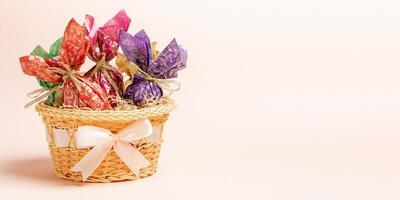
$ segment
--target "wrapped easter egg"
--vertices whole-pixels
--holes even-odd
[[[73,19],[71,19],[66,28],[60,46],[57,56],[50,58],[45,58],[38,56],[24,56],[20,58],[21,68],[25,74],[39,78],[39,79],[49,83],[61,85],[62,101],[62,106],[69,106],[77,108],[86,107],[96,110],[103,110],[111,108],[109,101],[105,92],[99,85],[91,80],[84,77],[78,71],[85,60],[89,45],[89,41],[86,35],[86,31],[84,26],[82,26]]]
[[[121,32],[120,37],[120,44],[123,52],[127,59],[132,63],[131,66],[139,68],[137,74],[133,75],[133,79],[131,84],[127,88],[124,95],[125,99],[132,102],[136,105],[141,107],[146,106],[147,103],[159,100],[163,97],[164,94],[163,89],[169,89],[169,87],[163,87],[170,83],[169,79],[176,78],[178,70],[186,68],[187,52],[173,39],[167,46],[157,57],[153,56],[158,54],[153,52],[150,40],[143,29],[133,36],[125,32]]]
[[[90,39],[89,44],[88,57],[97,64],[84,75],[95,82],[106,92],[108,96],[122,96],[123,92],[123,78],[121,73],[118,69],[108,63],[117,55],[117,53],[119,46],[119,35],[120,31],[127,31],[129,27],[131,19],[126,14],[124,10],[122,10],[101,27],[96,27],[94,21],[94,17],[86,14],[86,28]],[[115,106],[115,103],[111,104]]]

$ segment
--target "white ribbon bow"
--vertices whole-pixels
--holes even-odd
[[[80,126],[75,134],[75,139],[77,148],[91,147],[94,146],[82,159],[71,168],[71,171],[77,172],[81,172],[83,181],[84,181],[91,175],[104,159],[110,149],[114,148],[115,152],[133,173],[138,174],[141,169],[150,165],[149,161],[132,145],[133,142],[143,138],[145,138],[153,134],[152,126],[148,118],[134,122],[123,129],[116,134],[112,134],[109,130],[93,126]]]

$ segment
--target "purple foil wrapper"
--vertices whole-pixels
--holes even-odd
[[[123,52],[129,61],[133,62],[134,63],[140,67],[143,71],[147,72],[147,68],[149,65],[152,59],[151,49],[151,45],[150,40],[144,30],[142,30],[133,36],[128,33],[121,31],[120,36],[120,45]]]
[[[149,81],[145,79],[140,75],[135,75],[132,82],[127,88],[125,92],[124,98],[128,100],[133,102],[136,105],[142,107],[146,105],[148,103],[156,101],[162,98],[163,94],[163,93],[162,89],[153,82]]]
[[[177,78],[177,72],[182,69],[186,68],[187,55],[187,51],[182,48],[178,45],[175,39],[173,39],[170,43],[150,65],[147,70],[146,72],[152,76],[153,77],[160,79],[164,79]]]
[[[120,46],[127,59],[137,65],[145,72],[151,76],[158,79],[165,79],[176,78],[178,71],[186,67],[187,53],[183,48],[179,46],[174,38],[167,47],[154,59],[152,57],[151,41],[143,29],[133,36],[128,33],[121,31],[120,36]],[[143,78],[143,76],[135,76],[131,85],[129,85],[124,96],[125,99],[134,101],[133,102],[137,105],[143,106],[143,100],[148,99],[156,98],[156,100],[162,97],[163,95],[161,88],[154,83]]]

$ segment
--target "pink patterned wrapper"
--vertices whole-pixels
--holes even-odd
[[[87,77],[100,85],[100,86],[108,95],[115,96],[121,96],[123,92],[123,78],[121,72],[116,68],[107,63],[110,61],[117,55],[119,46],[119,35],[120,31],[127,31],[129,27],[131,20],[126,14],[124,10],[121,10],[111,19],[101,27],[96,27],[94,17],[90,15],[86,15],[86,21],[85,25],[90,39],[89,49],[88,54],[90,59],[97,63],[96,66],[92,67],[85,75]]]

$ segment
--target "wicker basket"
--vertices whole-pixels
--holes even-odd
[[[63,109],[47,106],[42,102],[36,105],[36,109],[42,117],[45,124],[49,145],[50,152],[55,166],[55,171],[57,176],[63,178],[76,181],[82,181],[82,177],[80,173],[69,171],[91,148],[79,149],[75,146],[74,138],[74,134],[78,127],[84,125],[96,126],[107,129],[114,133],[116,133],[127,125],[134,122],[139,119],[148,118],[151,122],[153,126],[159,126],[162,134],[164,124],[168,118],[169,113],[175,108],[175,103],[171,100],[166,100],[158,105],[131,111],[96,111],[67,109]],[[151,143],[146,140],[141,140],[135,146],[152,165],[140,170],[140,174],[136,175],[122,162],[113,149],[110,150],[105,158],[99,166],[85,182],[109,182],[127,180],[133,180],[149,176],[155,173],[157,169],[157,163],[160,151],[161,142],[155,143]],[[53,135],[54,128],[67,130],[66,131],[70,140],[68,147],[56,147]]]

